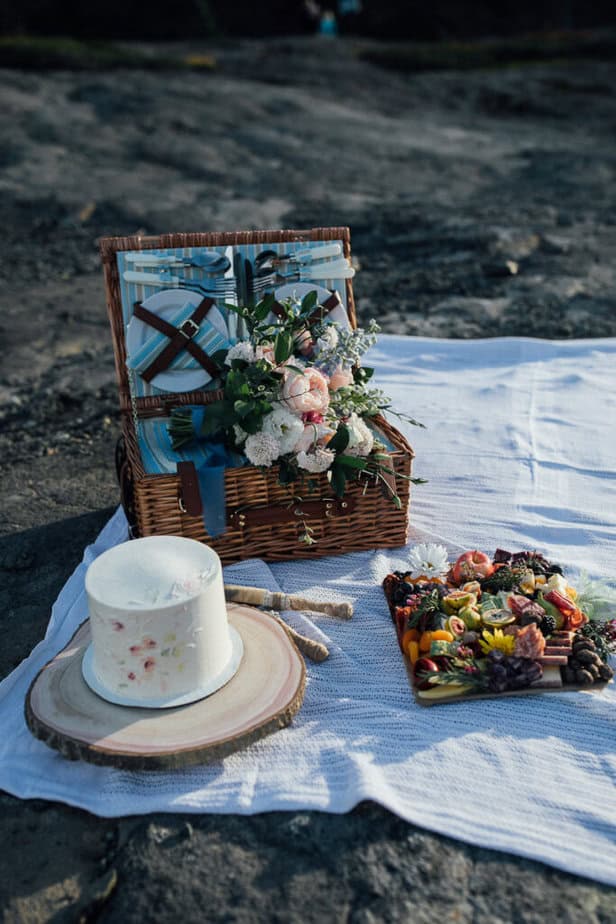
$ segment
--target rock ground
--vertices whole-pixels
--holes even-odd
[[[408,75],[380,70],[357,56],[364,44],[297,39],[218,45],[216,73],[0,73],[2,239],[0,243],[0,325],[3,347],[0,371],[0,565],[3,581],[1,674],[7,674],[43,635],[52,600],[117,499],[112,460],[118,420],[113,361],[95,240],[102,234],[349,223],[359,272],[355,282],[360,321],[376,315],[385,331],[443,337],[520,335],[559,338],[616,335],[614,286],[616,65],[585,60],[489,70]],[[6,921],[255,921],[521,921],[608,922],[616,919],[615,892],[535,864],[458,844],[412,827],[371,804],[343,817],[301,813],[241,817],[159,816],[108,821],[65,807],[1,796],[0,904]]]

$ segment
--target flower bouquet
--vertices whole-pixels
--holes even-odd
[[[616,612],[615,595],[611,589],[586,582],[577,590],[563,575],[561,567],[537,552],[511,553],[498,548],[493,557],[476,550],[465,552],[451,565],[443,545],[417,545],[411,552],[408,569],[388,575],[383,584],[402,652],[406,656],[418,701],[428,703],[478,695],[495,695],[514,692],[577,689],[609,682],[615,673],[607,660],[616,648],[616,620],[609,614]]]
[[[395,505],[400,506],[395,477],[406,477],[415,484],[422,479],[399,475],[392,467],[388,446],[371,422],[385,410],[391,410],[390,401],[382,391],[369,385],[373,370],[360,366],[361,357],[376,341],[378,326],[374,321],[365,329],[350,329],[329,321],[324,310],[317,305],[317,292],[311,291],[302,299],[278,303],[271,294],[253,307],[225,306],[240,316],[249,337],[211,357],[219,369],[219,396],[205,407],[173,409],[169,430],[175,452],[201,440],[221,444],[224,450],[263,470],[277,465],[279,484],[295,486],[293,497],[311,495],[311,477],[325,472],[336,497],[343,498],[347,482],[363,478],[377,481]],[[312,544],[312,528],[305,522],[301,542]],[[399,415],[414,425],[422,425],[405,415]]]

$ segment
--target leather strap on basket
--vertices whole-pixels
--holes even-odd
[[[277,317],[282,318],[286,317],[286,313],[284,308],[279,302],[275,301],[272,303],[271,310]]]
[[[338,292],[334,291],[329,298],[324,301],[322,305],[317,306],[315,310],[310,316],[308,320],[309,323],[313,323],[320,320],[323,320],[324,316],[329,313],[337,307],[342,304],[340,297]]]
[[[235,510],[230,513],[227,519],[228,525],[232,528],[240,528],[273,525],[286,523],[330,519],[351,515],[355,508],[355,499],[351,497],[342,499],[332,498],[323,500],[306,501],[288,506],[277,506],[273,505]]]
[[[177,472],[180,479],[181,490],[181,494],[178,500],[181,510],[190,516],[201,516],[203,508],[197,473],[194,463],[190,461],[182,461],[177,463]]]
[[[141,377],[148,382],[167,368],[173,360],[183,349],[187,349],[212,378],[216,378],[219,373],[218,368],[205,351],[194,342],[193,337],[198,333],[200,324],[215,303],[213,299],[205,297],[190,316],[177,328],[148,310],[139,302],[134,303],[134,315],[144,322],[169,338],[169,342],[148,367],[141,373]]]
[[[329,313],[337,307],[342,304],[340,297],[338,292],[334,291],[329,298],[324,301],[322,305],[317,306],[317,307],[308,319],[308,323],[312,323],[323,319],[325,315]],[[275,301],[272,305],[271,310],[276,316],[281,318],[286,316],[286,312],[281,304]]]

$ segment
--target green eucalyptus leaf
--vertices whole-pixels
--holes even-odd
[[[241,427],[249,434],[252,435],[260,431],[262,427],[262,418],[255,414],[251,414],[242,418],[240,422]]]
[[[255,409],[255,401],[239,399],[234,402],[234,409],[236,413],[242,419],[253,413]]]
[[[213,353],[210,357],[219,369],[223,370],[225,367],[225,361],[228,350],[226,349],[220,349]]]
[[[372,377],[374,373],[374,369],[369,367],[355,367],[353,370],[353,378],[355,383],[360,384],[364,384],[368,382]]]
[[[291,354],[293,347],[293,338],[290,333],[283,331],[276,336],[274,351],[275,363],[280,364],[286,361]]]
[[[367,466],[367,462],[365,458],[340,454],[336,458],[336,462],[352,469],[365,470]]]
[[[200,429],[200,435],[206,437],[211,436],[223,430],[230,413],[232,413],[232,409],[228,402],[220,402],[215,405],[207,406]]]
[[[256,306],[253,312],[254,318],[258,321],[262,321],[270,314],[271,310],[271,305],[264,300]]]
[[[316,307],[318,302],[318,298],[316,290],[310,290],[303,298],[301,304],[301,311],[302,315],[311,313]]]
[[[340,424],[335,434],[328,443],[327,448],[332,451],[337,453],[344,452],[349,443],[350,435],[348,429],[344,424]]]
[[[342,467],[334,463],[331,468],[331,485],[336,496],[340,498],[344,496],[346,483],[346,475]]]

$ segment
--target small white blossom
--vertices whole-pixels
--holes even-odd
[[[286,409],[281,407],[264,416],[262,423],[262,432],[271,436],[280,444],[280,454],[285,454],[293,450],[304,430],[304,425],[301,419]]]
[[[447,549],[441,545],[431,543],[417,544],[411,551],[409,557],[409,569],[412,579],[423,576],[429,579],[441,578],[446,574],[449,569]]]
[[[238,424],[234,424],[233,428],[235,439],[237,444],[243,443],[246,439],[248,435],[247,432],[242,429]]]
[[[228,350],[225,360],[225,365],[231,366],[233,360],[242,360],[246,362],[251,363],[255,361],[255,355],[253,345],[248,341],[240,341]]]
[[[264,466],[269,467],[280,456],[281,452],[280,446],[277,440],[269,434],[258,432],[247,437],[244,448],[244,452],[250,462],[256,466]]]
[[[310,453],[302,451],[297,454],[297,463],[300,468],[312,473],[319,473],[329,469],[335,458],[335,453],[326,449],[317,448],[314,452]]]
[[[374,442],[374,437],[372,432],[363,420],[356,413],[352,413],[345,424],[349,432],[349,442],[345,450],[349,455],[358,456],[365,456],[369,455],[373,448]]]
[[[328,325],[316,342],[317,349],[319,353],[323,353],[333,351],[338,344],[339,340],[338,330],[335,324],[328,324]]]

